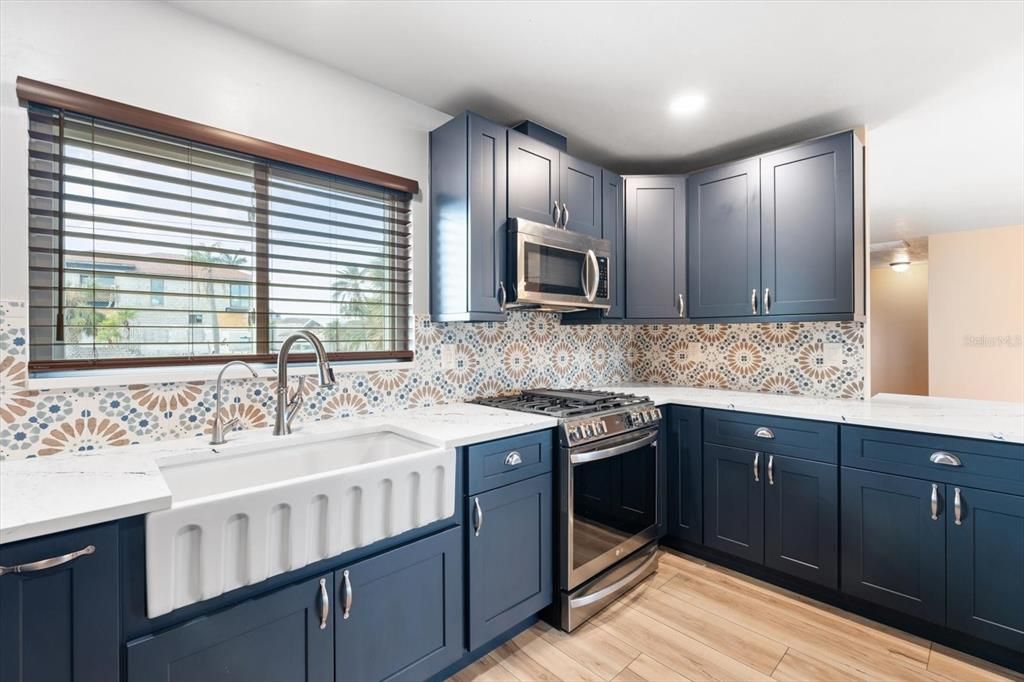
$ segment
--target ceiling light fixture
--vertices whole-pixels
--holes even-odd
[[[706,98],[703,94],[697,93],[688,93],[675,98],[670,102],[669,109],[672,114],[677,116],[690,115],[694,114],[702,110],[706,104]]]
[[[909,257],[904,256],[890,263],[889,265],[892,270],[898,273],[906,272],[911,264]]]

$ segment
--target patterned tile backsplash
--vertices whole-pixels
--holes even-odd
[[[829,397],[861,398],[864,376],[863,326],[859,323],[804,323],[731,325],[563,326],[556,314],[512,313],[506,323],[432,323],[427,316],[417,316],[415,334],[416,363],[409,368],[337,373],[338,383],[323,389],[308,381],[300,421],[313,421],[456,401],[532,387],[582,387],[640,381]],[[213,381],[138,384],[27,391],[27,311],[24,302],[0,301],[0,457],[19,458],[206,434],[216,399]],[[238,416],[244,428],[263,427],[272,423],[275,382],[274,378],[225,380],[226,416]]]

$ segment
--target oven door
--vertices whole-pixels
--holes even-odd
[[[507,307],[537,307],[556,310],[593,308],[606,308],[610,307],[608,278],[609,266],[609,246],[607,241],[523,220],[516,219],[510,232],[511,248],[513,259],[513,290]]]
[[[641,547],[657,538],[659,517],[657,439],[659,431],[655,428],[616,437],[582,447],[562,449],[562,518],[561,589],[571,590]]]

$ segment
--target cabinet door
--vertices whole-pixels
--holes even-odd
[[[337,680],[425,680],[459,659],[463,651],[462,607],[462,528],[455,528],[358,563],[335,573],[335,599],[334,618],[336,643],[335,675]]]
[[[762,313],[774,315],[844,313],[853,312],[853,260],[854,236],[853,133],[844,133],[761,158],[761,220],[762,288],[767,289],[769,304]]]
[[[945,570],[946,560],[944,504],[945,486],[928,481],[843,467],[842,472],[841,547],[843,592],[942,625],[945,620]]]
[[[972,489],[947,486],[946,514],[947,544],[947,626],[1024,653],[1024,497]],[[960,496],[960,523],[956,521],[957,490]]]
[[[334,631],[333,620],[324,605],[330,605],[333,588],[331,573],[242,603],[206,617],[202,617],[166,631],[131,642],[127,645],[127,673],[129,682],[191,682],[197,680],[208,682],[266,682],[324,680],[334,680]]]
[[[766,462],[765,513],[765,565],[800,578],[834,589],[838,589],[838,468],[834,465],[769,454]]]
[[[687,178],[688,318],[753,316],[760,312],[760,177],[759,164],[756,158],[693,174]]]
[[[560,153],[560,200],[564,209],[568,211],[568,218],[564,220],[566,229],[586,234],[595,238],[602,238],[602,170],[597,166],[575,158],[565,153]]]
[[[507,151],[506,128],[476,115],[469,114],[468,140],[469,215],[469,307],[472,312],[501,313],[498,295],[499,284],[505,280],[507,237]]]
[[[756,563],[763,563],[764,557],[763,477],[764,459],[760,452],[705,443],[703,451],[704,505],[704,545]]]
[[[611,298],[611,307],[605,314],[605,318],[620,319],[625,315],[625,224],[624,191],[622,178],[616,174],[603,169],[602,174],[602,232],[601,237],[610,242],[611,264],[608,275]]]
[[[631,319],[678,318],[684,316],[679,302],[685,299],[685,179],[677,176],[626,177],[626,316]]]
[[[48,569],[0,575],[0,678],[1,682],[64,681],[89,681],[106,682],[120,680],[119,588],[118,531],[116,523],[0,546],[0,565],[12,568],[74,553],[92,546],[94,551]]]
[[[667,535],[675,539],[698,543],[702,542],[702,427],[701,408],[673,406],[668,410],[668,450],[667,457],[668,479],[668,524]]]
[[[554,225],[555,205],[559,201],[560,153],[557,149],[511,129],[508,134],[508,217],[513,218],[518,217],[548,225]]]
[[[552,600],[552,475],[545,474],[479,495],[468,498],[466,531],[468,535],[468,648],[472,650],[549,605]]]

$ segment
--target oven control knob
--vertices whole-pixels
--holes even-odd
[[[588,423],[583,425],[582,430],[584,436],[588,438],[594,436],[594,427],[592,423]]]
[[[579,439],[580,433],[578,427],[574,426],[568,429],[568,437],[570,441],[574,441]]]
[[[660,414],[656,407],[647,411],[648,420],[652,422],[656,421],[660,418]]]
[[[608,430],[607,424],[603,420],[596,423],[596,428],[597,432],[602,435],[607,434]]]

